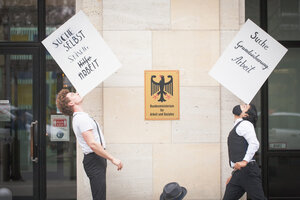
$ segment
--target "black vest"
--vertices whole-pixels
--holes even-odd
[[[236,129],[238,126],[243,120],[242,120],[235,125],[229,134],[227,141],[228,147],[229,163],[231,167],[230,161],[234,162],[235,163],[243,160],[244,156],[245,157],[248,146],[248,142],[246,141],[244,137],[238,135],[236,131]]]

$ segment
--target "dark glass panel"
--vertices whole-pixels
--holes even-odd
[[[38,22],[37,7],[37,0],[0,0],[0,41],[11,41],[15,42],[20,41],[38,41],[38,30],[37,26]]]
[[[270,157],[268,161],[268,165],[269,189],[270,197],[280,197],[283,199],[286,197],[300,197],[300,192],[299,188],[300,182],[300,177],[299,168],[295,166],[300,166],[300,157]],[[289,184],[284,184],[284,183],[288,183]]]
[[[56,98],[56,95],[63,87],[68,88],[72,91],[74,90],[72,86],[59,67],[50,55],[47,53],[46,60],[46,122],[47,126],[46,149],[47,171],[47,200],[53,200],[76,199],[76,139],[72,129],[70,117],[65,117],[57,110],[55,102]],[[75,14],[75,0],[46,0],[46,34],[49,35],[63,24]],[[67,119],[68,124],[63,133],[67,135],[60,139],[57,135],[58,132],[53,121],[55,117]]]
[[[0,55],[0,187],[6,187],[11,190],[14,198],[21,197],[25,197],[32,198],[33,194],[33,167],[30,155],[30,127],[33,117],[33,110],[32,106],[33,100],[32,96],[33,90],[33,76],[33,62],[32,55]]]
[[[63,24],[76,13],[76,11],[75,7],[76,1],[74,0],[46,0],[46,34],[49,35]]]
[[[259,26],[260,26],[260,0],[246,0],[245,3],[245,18],[246,20],[249,19],[251,20]]]
[[[300,0],[268,0],[268,31],[271,36],[278,40],[300,40]]]
[[[52,58],[46,61],[46,122],[47,126],[46,143],[47,176],[47,199],[50,200],[76,199],[76,138],[72,130],[71,121],[71,117],[64,116],[57,110],[55,101],[56,99],[56,94],[64,87],[72,91],[74,90],[58,66]],[[55,125],[55,120],[65,120],[67,126],[61,127]],[[61,133],[65,134],[60,139]],[[63,128],[61,132],[58,128]]]
[[[269,149],[283,150],[288,149],[300,149],[300,92],[299,88],[300,82],[299,76],[300,78],[300,48],[289,49],[289,50],[285,56],[273,72],[269,78]]]

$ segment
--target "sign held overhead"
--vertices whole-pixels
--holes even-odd
[[[212,77],[246,103],[249,104],[263,84],[282,58],[287,53],[287,49],[269,35],[249,19],[248,19],[223,53],[209,73]]]
[[[80,11],[65,23],[44,40],[42,42],[51,55],[68,78],[82,98],[84,96],[107,78],[121,67],[121,64],[111,50],[104,41],[96,29],[90,22],[87,16],[81,11]]]

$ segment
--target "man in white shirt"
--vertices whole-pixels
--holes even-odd
[[[247,192],[247,195],[253,200],[264,200],[265,198],[262,186],[261,173],[259,168],[254,158],[255,153],[259,148],[259,143],[257,139],[254,127],[256,123],[257,119],[257,112],[255,107],[253,104],[247,105],[238,105],[233,108],[234,120],[235,118],[234,126],[230,133],[228,137],[228,144],[229,164],[234,170],[231,177],[227,180],[227,184],[223,200],[237,200],[242,197],[245,192]]]
[[[106,200],[106,170],[107,164],[106,159],[110,160],[113,164],[117,166],[117,170],[121,170],[123,166],[122,162],[111,155],[105,150],[106,146],[104,138],[98,123],[94,120],[86,113],[84,111],[82,107],[82,102],[83,100],[78,93],[68,92],[70,91],[66,89],[62,89],[58,94],[56,101],[57,106],[60,111],[65,115],[73,116],[72,126],[73,124],[73,130],[76,136],[77,140],[81,147],[84,154],[84,158],[83,163],[85,171],[90,180],[91,189],[93,198],[93,200]]]

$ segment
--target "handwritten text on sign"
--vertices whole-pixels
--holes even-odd
[[[246,103],[250,103],[253,98],[267,78],[275,68],[287,51],[288,50],[284,47],[254,23],[249,18],[216,63],[209,73],[215,79],[234,94]]]
[[[101,36],[95,28],[90,22],[87,16],[81,11],[80,11],[54,32],[42,42],[46,48],[58,64],[76,89],[82,97],[84,96],[122,66],[116,57],[104,41]]]

